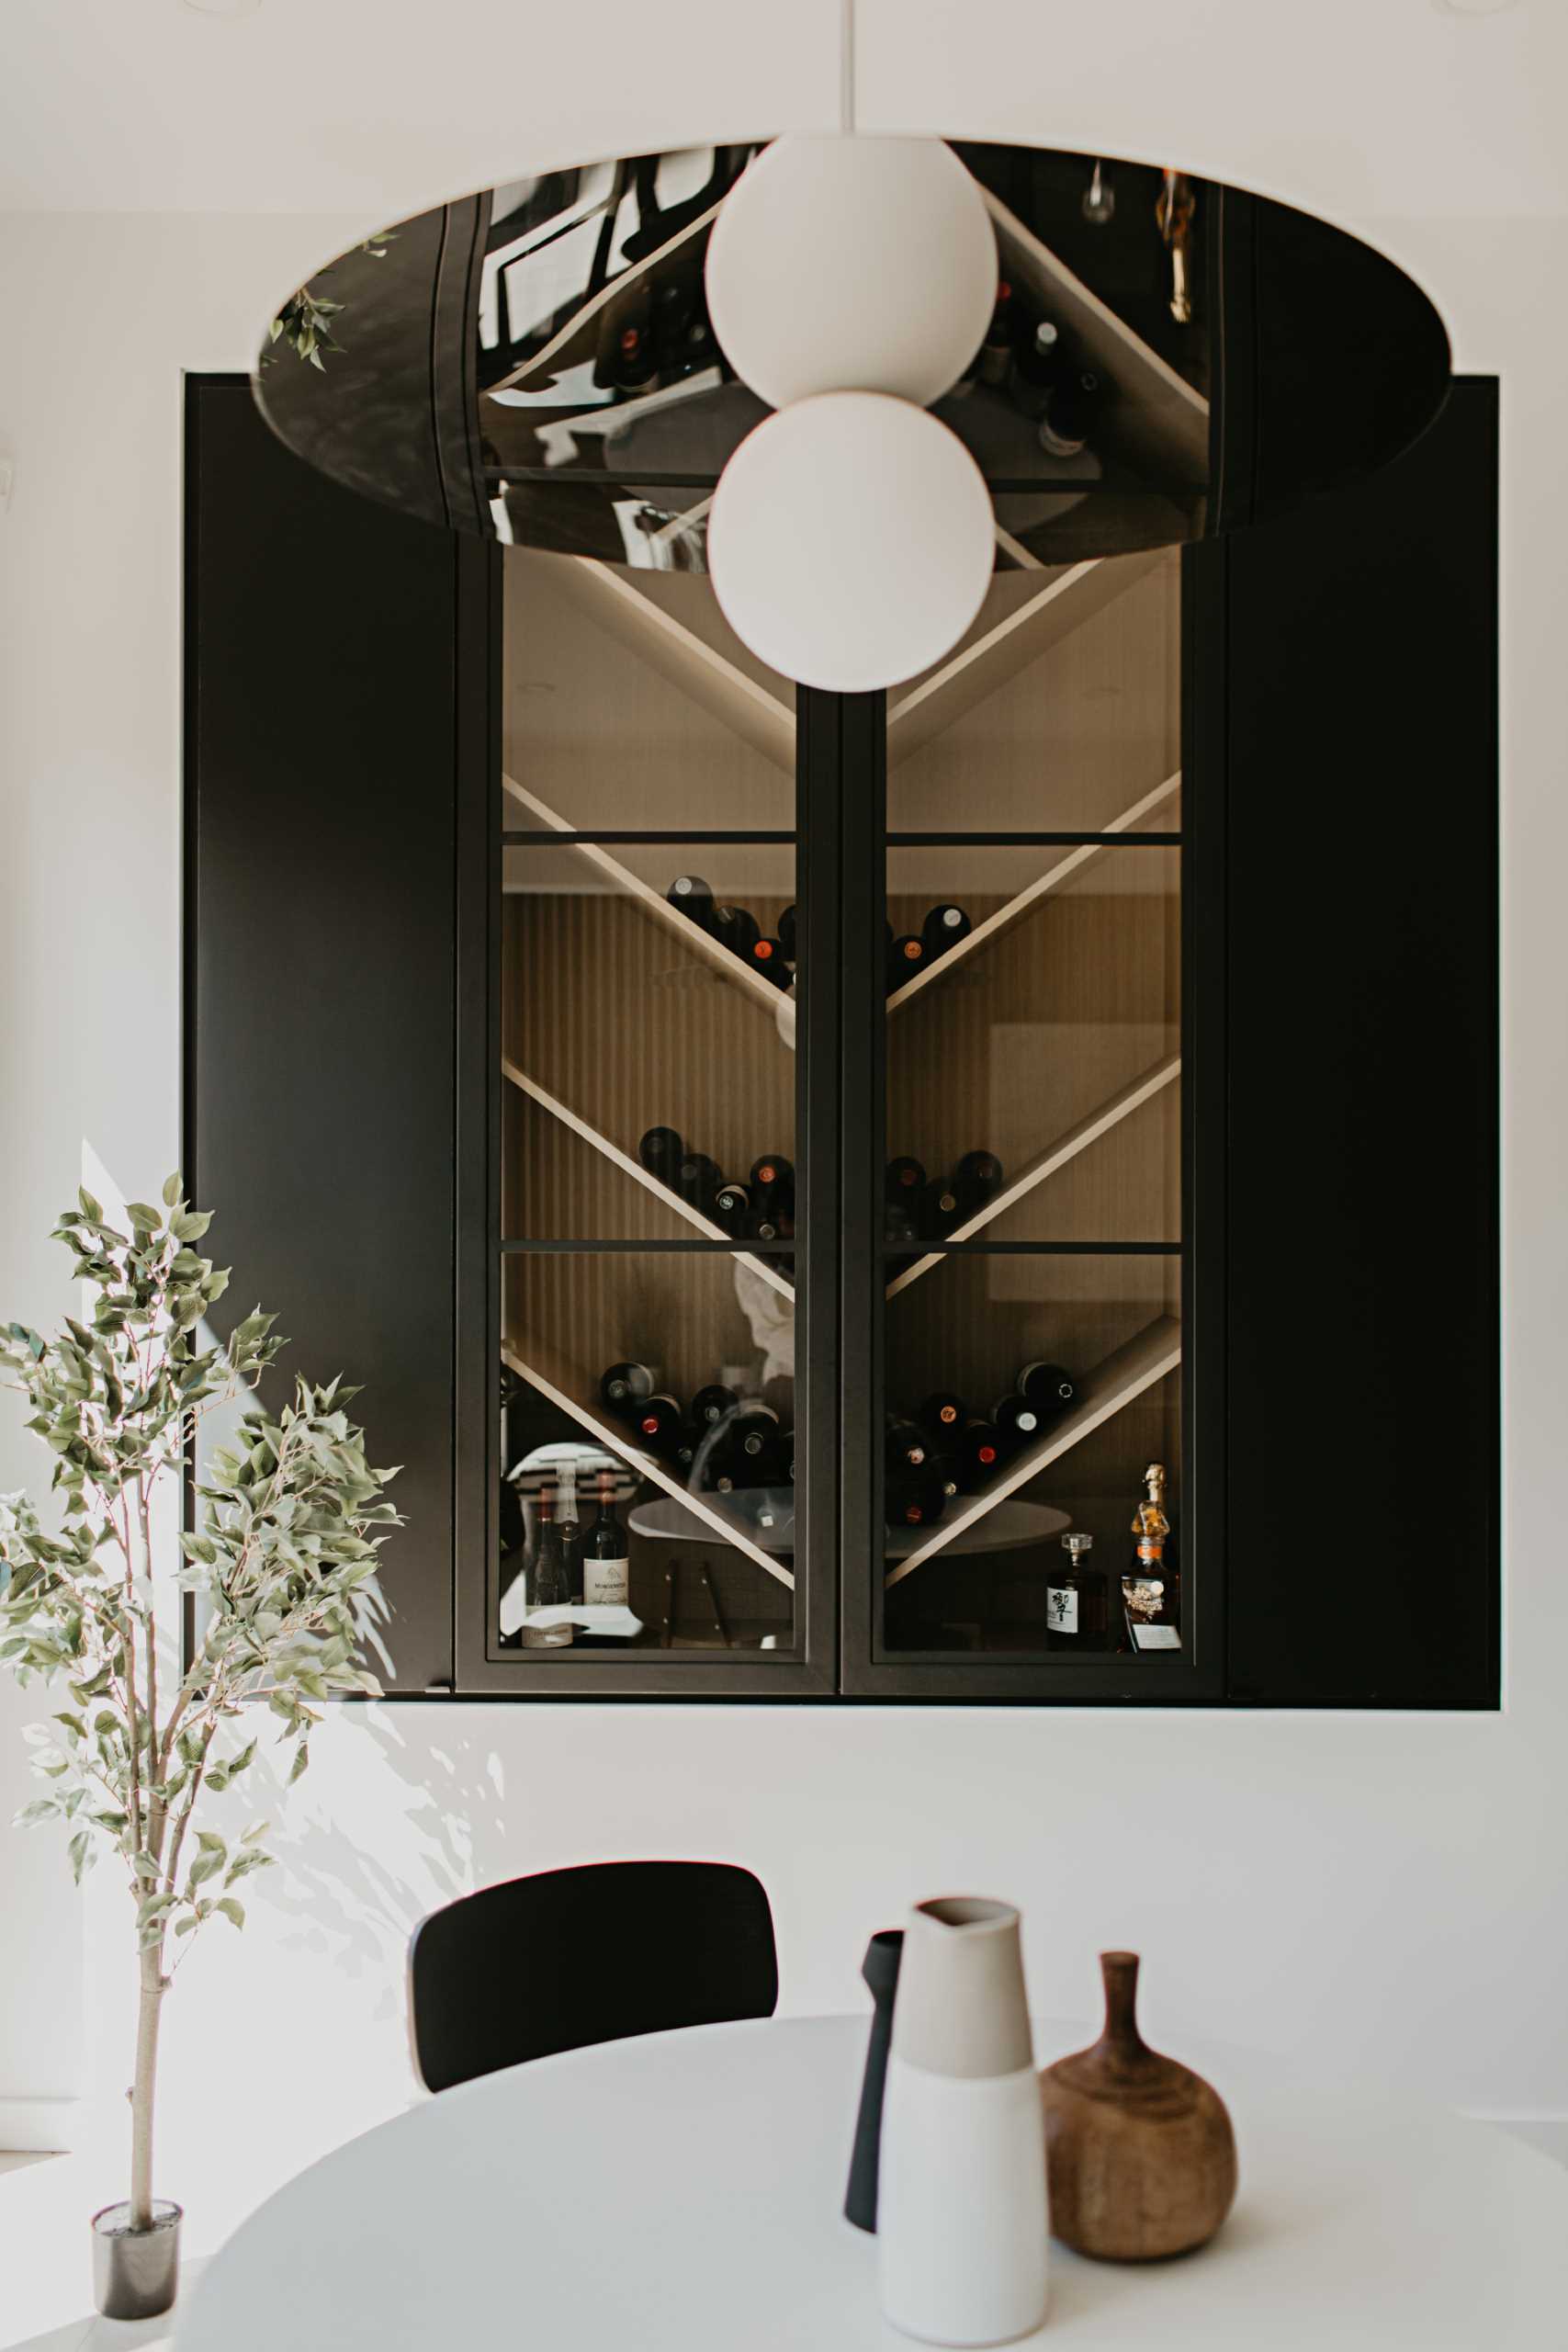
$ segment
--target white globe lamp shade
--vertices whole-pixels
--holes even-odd
[[[741,380],[775,409],[829,390],[863,388],[926,405],[953,386],[980,347],[997,300],[998,261],[995,235],[977,185],[947,143],[936,139],[789,133],[776,140],[748,167],[722,206],[710,237],[705,274],[709,313],[716,341]]]
[[[717,603],[739,639],[770,667],[802,684],[847,693],[880,690],[937,663],[968,628],[981,606],[994,567],[994,517],[985,481],[963,443],[926,410],[886,395],[852,390],[826,393],[789,406],[759,424],[733,452],[719,479],[708,516],[707,563]]]

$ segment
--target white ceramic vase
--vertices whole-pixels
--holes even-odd
[[[883,2113],[877,2215],[882,2312],[902,2333],[934,2345],[977,2347],[1008,2342],[1034,2331],[1044,2320],[1047,2296],[1048,2222],[1043,2121],[1023,1983],[1018,1912],[1005,1904],[976,1897],[949,1897],[916,1905],[905,1933]]]

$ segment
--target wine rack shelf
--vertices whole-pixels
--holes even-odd
[[[793,1049],[795,1034],[795,999],[742,961],[598,843],[573,842],[574,852],[591,864],[625,899],[679,941],[693,956],[706,963],[719,977],[773,1016],[783,1042]],[[502,774],[502,787],[515,805],[547,829],[569,836],[574,830],[559,814],[512,776]]]
[[[721,206],[717,202],[643,259],[634,270],[616,275],[592,297],[583,302],[542,349],[496,381],[492,392],[529,386],[536,389],[549,384],[563,371],[593,358],[598,345],[598,315],[611,303],[625,297],[639,277],[651,282],[660,266],[680,251],[704,236],[718,214]]]
[[[1201,491],[1210,479],[1210,402],[1137,335],[988,189],[981,192],[997,232],[1002,277],[1026,293],[1036,313],[1055,319],[1068,332],[1087,360],[1118,387],[1118,435],[1128,457],[1155,481],[1174,481]]]
[[[887,717],[888,766],[912,752],[1131,589],[1163,557],[1156,552],[1048,568],[1026,560],[1040,580],[1025,599],[995,621],[980,624],[942,664],[890,699]],[[565,590],[588,616],[780,768],[793,775],[795,757],[795,716],[784,680],[771,686],[657,604],[638,573],[580,557],[560,567]],[[1018,561],[1017,543],[998,534],[1011,562]]]
[[[989,1201],[944,1237],[949,1242],[968,1240],[1180,1077],[1180,1057],[1169,1057],[1109,1099],[1021,1170]],[[920,1256],[886,1283],[886,1295],[890,1301],[943,1260],[940,1250]]]
[[[576,1422],[599,1443],[627,1463],[713,1530],[716,1539],[746,1555],[773,1579],[794,1589],[794,1572],[756,1544],[703,1493],[692,1491],[652,1455],[633,1442],[625,1429],[584,1405],[573,1393],[568,1370],[533,1342],[525,1355],[514,1342],[503,1340],[500,1353],[511,1370]]]
[[[1114,852],[1103,842],[1076,847],[988,917],[975,926],[958,944],[925,966],[886,1000],[888,1014],[897,1012],[942,977],[950,975],[976,952],[994,941],[1031,913],[1037,905]],[[1181,777],[1179,770],[1110,820],[1103,830],[1106,833],[1138,838],[1134,828],[1180,792]]]
[[[886,1585],[897,1585],[1037,1475],[1179,1364],[1182,1351],[1180,1325],[1173,1317],[1160,1317],[1127,1344],[1104,1361],[1083,1383],[1077,1404],[1036,1444],[1021,1452],[983,1492],[967,1498],[953,1514],[939,1522],[929,1538],[886,1571]]]
[[[505,1079],[706,1238],[731,1243],[734,1237],[685,1200],[533,1079],[507,1057],[502,1057],[502,1069]],[[732,1254],[787,1298],[795,1297],[794,1283],[767,1260],[735,1246]]]

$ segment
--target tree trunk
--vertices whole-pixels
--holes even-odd
[[[152,2224],[152,2166],[154,2108],[158,2041],[162,2003],[166,1987],[162,1970],[161,1944],[141,1954],[141,1984],[134,2081],[131,2092],[132,2123],[130,2218],[131,2229],[150,2229]]]

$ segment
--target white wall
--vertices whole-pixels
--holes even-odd
[[[1561,616],[1568,605],[1568,453],[1562,432],[1563,222],[1360,224],[1418,273],[1453,324],[1460,365],[1504,376],[1507,1710],[1495,1717],[423,1705],[354,1712],[331,1724],[295,1801],[288,1866],[258,1883],[246,1937],[198,1950],[170,2012],[171,2134],[177,2145],[206,2107],[214,2035],[247,1990],[264,2003],[254,2049],[224,2037],[254,2115],[293,2113],[299,2155],[404,2098],[400,1968],[405,1930],[422,1908],[474,1882],[562,1860],[661,1851],[747,1859],[766,1879],[777,1910],[787,2007],[851,2006],[863,1937],[919,1894],[963,1882],[1015,1895],[1026,1905],[1033,1990],[1044,2009],[1087,2011],[1096,1949],[1115,1940],[1145,1951],[1151,2024],[1376,2069],[1481,2109],[1568,2114],[1562,1975],[1568,1931],[1562,1792],[1568,1775],[1568,1589],[1561,1536],[1562,1432],[1568,1420],[1568,1242],[1562,1211],[1568,1049],[1560,941],[1568,823],[1562,773],[1568,709]],[[0,1031],[0,1311],[47,1320],[66,1303],[43,1231],[90,1147],[127,1188],[146,1193],[175,1162],[178,1127],[180,368],[243,368],[276,288],[344,238],[333,220],[0,217],[0,433],[14,445],[17,489],[0,533],[0,861],[5,1016]],[[51,1842],[0,1834],[0,2099],[113,2086],[130,1984],[113,1889],[101,1888],[85,1914],[88,2011],[102,2032],[82,2055],[77,1984],[84,1921]],[[1334,1465],[1312,1464],[1302,1496],[1305,1605],[1355,1606],[1324,1545]],[[1466,1433],[1445,1426],[1434,1384],[1431,1460],[1388,1464],[1442,1546],[1441,1464]],[[1412,1106],[1410,1182],[1442,1142],[1442,1105]],[[15,1777],[14,1702],[0,1700],[0,1804]],[[11,1420],[0,1421],[0,1476],[14,1484],[29,1457]],[[1389,777],[1419,814],[1427,780]]]

